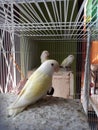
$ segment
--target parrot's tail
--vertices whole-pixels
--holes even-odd
[[[26,107],[13,108],[9,107],[8,110],[8,116],[11,117],[9,116],[15,117],[18,113],[22,112],[25,108]]]

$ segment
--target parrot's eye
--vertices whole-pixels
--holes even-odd
[[[52,64],[51,62],[51,66],[54,66],[53,62]]]

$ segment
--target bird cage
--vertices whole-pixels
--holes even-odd
[[[91,0],[89,4],[89,0],[42,0],[3,0],[5,1],[0,0],[0,92],[3,93],[12,92],[15,87],[19,85],[20,81],[24,84],[28,77],[28,72],[33,71],[40,65],[40,55],[43,50],[48,50],[50,54],[50,58],[56,59],[60,64],[64,58],[71,54],[74,55],[75,58],[71,68],[72,73],[74,78],[69,81],[70,82],[74,80],[71,91],[70,97],[81,99],[85,112],[89,118],[89,119],[94,120],[92,114],[89,115],[90,112],[95,112],[96,116],[98,109],[94,104],[90,95],[90,84],[91,80],[90,71],[90,54],[91,42],[98,39],[98,1]],[[60,80],[59,76],[55,75],[54,78],[55,82]],[[63,78],[62,82],[66,80],[62,77]],[[68,89],[68,94],[70,91]]]

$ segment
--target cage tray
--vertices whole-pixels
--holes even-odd
[[[71,99],[66,99],[57,97],[47,96],[42,99],[35,104],[29,107],[21,113],[19,114],[15,117],[14,118],[10,117],[7,116],[8,112],[7,111],[7,107],[13,102],[16,97],[15,95],[11,94],[0,94],[0,129],[5,130],[28,130],[26,129],[33,130],[60,130],[58,129],[63,130],[90,130],[88,124],[86,116],[83,111],[82,105],[81,104],[79,100]]]

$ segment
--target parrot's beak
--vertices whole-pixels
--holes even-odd
[[[59,68],[64,68],[61,66],[59,66]]]
[[[55,72],[58,72],[59,71],[59,67],[56,67],[55,70]]]

